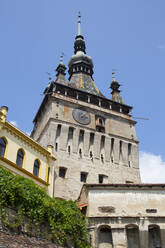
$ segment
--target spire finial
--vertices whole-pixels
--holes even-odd
[[[81,35],[81,15],[79,10],[78,15],[78,36]]]
[[[112,70],[112,81],[116,81],[115,74],[115,70]]]
[[[66,68],[63,62],[64,53],[62,52],[60,56],[60,62],[56,69],[57,73],[56,75],[57,77],[60,73],[61,74],[65,76],[67,74],[65,72]]]

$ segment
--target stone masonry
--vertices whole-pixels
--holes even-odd
[[[86,183],[99,183],[99,175],[103,175],[103,183],[127,183],[125,182],[139,183],[140,179],[138,159],[138,144],[135,127],[135,123],[130,116],[119,113],[86,103],[63,96],[57,93],[54,93],[45,107],[41,116],[37,123],[37,127],[32,137],[44,146],[51,145],[54,147],[54,154],[57,159],[55,169],[56,173],[54,193],[56,197],[61,197],[67,199],[77,199],[84,182],[79,181],[82,172],[87,173]],[[72,113],[74,109],[78,109],[80,108],[84,109],[91,115],[91,123],[85,126],[78,123],[74,120]],[[105,133],[96,132],[96,117],[98,116],[105,122]],[[64,178],[59,177],[60,166],[66,169],[66,174]],[[130,145],[130,155],[128,151]]]
[[[34,119],[34,128],[31,135],[33,139],[46,147],[50,145],[54,147],[54,154],[57,159],[56,161],[54,183],[54,196],[57,197],[76,200],[84,183],[139,183],[140,179],[138,155],[138,142],[135,127],[136,122],[132,120],[131,112],[132,107],[125,104],[120,94],[120,85],[113,76],[110,88],[112,89],[112,100],[105,97],[97,88],[93,79],[93,63],[91,57],[86,54],[86,47],[84,39],[81,33],[80,22],[80,14],[78,17],[78,33],[75,39],[74,46],[74,54],[71,58],[68,65],[69,69],[69,83],[65,78],[65,72],[66,68],[61,58],[60,62],[56,70],[57,71],[56,80],[49,83],[44,92],[44,98]]]

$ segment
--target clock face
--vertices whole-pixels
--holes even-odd
[[[91,118],[89,113],[83,110],[79,109],[74,109],[72,113],[74,120],[81,124],[86,125],[87,125],[91,122]]]

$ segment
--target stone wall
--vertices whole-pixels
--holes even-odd
[[[164,213],[165,197],[165,184],[131,184],[95,185],[91,185],[93,184],[84,186],[79,199],[80,204],[87,206],[86,212],[89,221],[88,230],[90,234],[90,238],[93,248],[106,248],[110,247],[117,248],[165,248],[165,217]]]
[[[9,231],[0,230],[0,248],[43,248],[63,248],[55,244],[48,242],[48,241],[33,237],[29,237],[26,235],[13,233]]]
[[[42,247],[47,248],[65,248],[56,244],[55,241],[48,241],[48,233],[45,235],[48,230],[46,226],[46,224],[40,227],[40,235],[37,234],[35,226],[31,226],[31,230],[29,231],[27,227],[29,223],[28,219],[25,217],[22,222],[21,226],[14,228],[9,228],[5,227],[0,216],[0,248],[28,248],[38,248]],[[14,223],[15,219],[15,216],[17,216],[17,212],[12,208],[7,208],[6,211],[6,217],[10,222]]]
[[[139,183],[140,179],[138,155],[138,143],[136,135],[135,124],[130,118],[131,117],[111,110],[107,110],[79,101],[67,101],[59,95],[55,97],[50,104],[47,104],[43,113],[38,121],[37,128],[33,134],[33,138],[39,142],[42,146],[52,145],[54,148],[54,154],[57,159],[55,169],[55,177],[54,196],[75,200],[79,195],[83,183],[99,183],[99,177],[102,177],[102,183],[126,183],[130,182],[135,183]],[[72,114],[75,108],[83,108],[90,114],[91,122],[87,125],[82,125],[74,120]],[[105,128],[104,132],[98,132],[96,129],[98,118],[101,118]],[[64,177],[59,177],[59,171],[61,167],[65,168],[66,172]],[[81,181],[81,173],[86,173],[86,181]]]

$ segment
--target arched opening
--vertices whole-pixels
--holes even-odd
[[[21,149],[19,149],[17,153],[16,164],[20,167],[22,168],[23,167],[24,157],[24,151]]]
[[[0,155],[1,157],[5,157],[5,154],[7,143],[6,139],[1,137],[0,140]]]
[[[110,227],[108,226],[101,226],[103,227],[99,228],[98,235],[98,247],[101,248],[111,248],[113,247],[112,232]]]
[[[150,225],[148,228],[148,247],[151,248],[160,248],[161,246],[161,238],[160,227],[157,225]]]
[[[40,163],[38,159],[37,158],[34,162],[33,173],[33,175],[38,177],[39,175],[40,167]]]
[[[127,247],[130,248],[140,248],[139,232],[139,230],[138,226],[134,225],[130,225],[126,227],[127,244]]]

